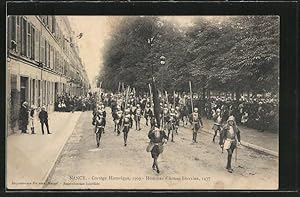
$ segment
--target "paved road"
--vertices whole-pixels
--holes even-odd
[[[142,120],[142,130],[138,131],[131,129],[129,133],[127,147],[124,147],[122,135],[118,136],[113,131],[113,124],[109,109],[107,109],[108,114],[106,131],[101,140],[100,148],[96,148],[95,136],[93,128],[91,124],[92,112],[86,112],[82,113],[73,133],[67,142],[48,179],[49,184],[44,188],[67,189],[276,189],[278,185],[278,158],[269,155],[265,155],[243,147],[239,147],[237,163],[233,157],[233,165],[234,171],[231,175],[225,169],[227,153],[222,154],[218,145],[211,142],[212,135],[204,132],[198,134],[198,139],[199,143],[194,146],[191,142],[191,129],[185,128],[180,128],[179,134],[175,136],[175,143],[168,142],[163,153],[159,158],[160,174],[152,170],[152,159],[150,153],[144,151],[149,141],[147,137],[149,127],[146,126],[144,120]]]

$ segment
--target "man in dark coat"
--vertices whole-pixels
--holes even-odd
[[[28,103],[25,101],[24,101],[21,107],[19,115],[19,129],[20,129],[22,133],[27,133],[27,127],[29,122],[28,117],[29,119],[28,107]]]
[[[52,134],[49,132],[48,117],[48,114],[46,110],[45,106],[43,106],[41,112],[39,114],[40,123],[41,123],[42,134],[44,134],[44,124],[46,125],[47,131],[48,134]]]

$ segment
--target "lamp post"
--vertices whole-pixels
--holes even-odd
[[[160,63],[163,67],[166,63],[166,59],[165,56],[161,56],[160,59]],[[162,89],[164,89],[164,84],[163,80],[164,74],[164,68],[162,71],[161,84],[162,82]]]

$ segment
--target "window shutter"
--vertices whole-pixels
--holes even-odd
[[[48,52],[47,56],[48,54],[48,67],[51,68],[50,62],[51,56],[50,49],[50,45],[48,41],[48,48],[47,46]]]
[[[35,30],[33,26],[31,28],[31,52],[32,56],[31,56],[34,61],[35,59]]]
[[[21,18],[20,16],[16,16],[16,36],[17,50],[16,49],[17,53],[20,53],[21,49]]]
[[[47,42],[45,38],[44,39],[44,59],[45,67],[48,67],[48,63],[47,60],[48,62],[47,55]]]
[[[35,33],[35,44],[34,42],[35,48],[34,47],[35,51],[35,60],[38,61],[40,60],[39,54],[41,53],[39,53],[40,49],[40,45],[39,47],[40,43],[39,36],[40,33],[36,28]]]
[[[21,55],[27,56],[26,55],[26,48],[27,32],[27,22],[25,18],[22,18],[21,35]]]
[[[7,29],[8,27],[7,32],[7,46],[10,50],[12,48],[11,41],[12,39],[13,41],[13,17],[15,16],[8,16],[7,20],[8,22]]]
[[[27,22],[27,38],[26,42],[27,40],[26,45],[26,57],[31,58],[31,26],[29,22]]]
[[[40,62],[44,63],[45,65],[45,41],[43,37],[42,36],[41,34],[40,37],[40,46],[41,44],[40,49]]]

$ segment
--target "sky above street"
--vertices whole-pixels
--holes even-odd
[[[74,29],[76,35],[83,33],[82,38],[78,40],[79,51],[88,75],[91,84],[93,84],[95,78],[98,74],[101,68],[103,62],[102,59],[102,52],[105,47],[105,40],[109,39],[110,35],[114,30],[123,16],[68,16],[73,29]],[[180,26],[191,26],[193,19],[200,16],[165,16],[160,17]],[[212,16],[201,16],[202,18],[215,22],[224,20],[224,17]]]

